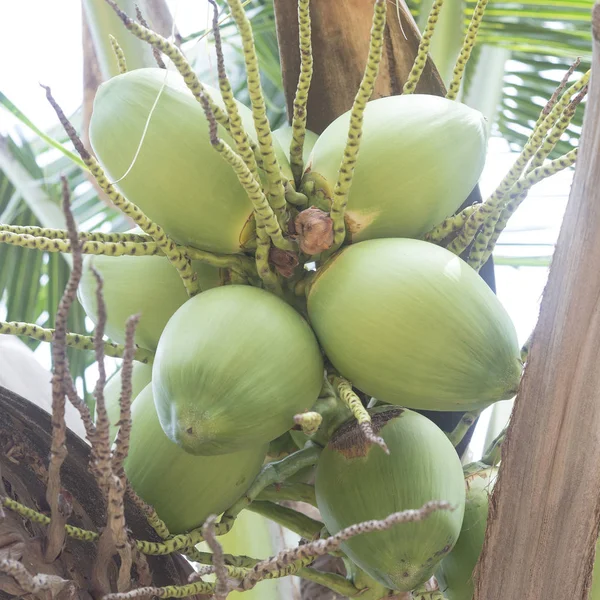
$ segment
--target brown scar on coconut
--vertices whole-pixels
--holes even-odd
[[[314,206],[312,206],[298,214],[295,220],[295,226],[297,239],[301,250],[308,255],[315,255],[327,250],[332,246],[334,237],[333,226],[333,222],[328,213]]]

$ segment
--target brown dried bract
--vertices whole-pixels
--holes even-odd
[[[333,231],[333,222],[329,214],[313,206],[299,213],[295,220],[295,226],[298,239],[301,250],[307,254],[312,255],[318,254],[330,248],[333,243],[334,236]]]
[[[289,278],[293,276],[294,270],[298,265],[299,261],[297,255],[292,252],[273,247],[270,249],[269,256],[269,262],[273,264],[279,273],[284,277]]]

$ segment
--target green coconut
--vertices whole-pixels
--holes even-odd
[[[78,297],[87,314],[93,322],[97,322],[96,280],[90,268],[92,264],[100,273],[103,279],[103,296],[106,306],[107,314],[106,333],[111,340],[122,344],[125,340],[125,327],[127,319],[134,314],[142,314],[136,329],[135,340],[138,346],[155,351],[161,333],[170,317],[189,298],[178,272],[165,256],[126,256],[89,255],[84,258],[83,275],[78,290]],[[198,274],[198,280],[202,291],[222,284],[222,270],[194,260],[193,266]]]
[[[498,471],[497,467],[488,467],[480,463],[475,463],[465,468],[466,499],[464,517],[460,535],[458,540],[452,551],[442,560],[435,574],[440,588],[447,600],[472,600],[474,589],[472,575],[482,550],[486,532],[489,503],[489,498],[496,480]]]
[[[109,430],[110,439],[114,440],[118,430],[117,424],[120,418],[120,402],[122,379],[122,370],[120,367],[108,380],[104,388],[104,399],[107,413],[110,425]],[[132,371],[132,400],[136,398],[147,385],[151,382],[152,370],[152,366],[145,363],[135,362]]]
[[[117,186],[128,199],[139,206],[151,219],[159,224],[178,242],[215,252],[237,253],[250,244],[253,234],[252,204],[231,167],[211,146],[206,118],[202,107],[185,85],[179,74],[156,68],[143,68],[116,76],[101,85],[95,98],[90,127],[90,140],[95,153],[111,180],[119,180]],[[256,136],[250,110],[239,102],[238,108],[245,130],[256,142]],[[205,86],[215,103],[224,108],[219,92],[210,86]],[[234,149],[234,142],[220,125],[218,135]],[[160,92],[160,96],[148,124],[148,117]],[[145,129],[145,136],[140,152],[135,156]],[[280,149],[279,158],[285,156]]]
[[[375,432],[384,439],[390,451],[388,456],[378,446],[368,445],[357,423],[351,419],[338,430],[322,453],[317,466],[315,488],[318,507],[328,531],[333,534],[353,524],[373,519],[383,519],[395,512],[419,508],[429,501],[448,501],[455,509],[435,512],[422,521],[399,524],[388,530],[363,534],[343,542],[342,549],[353,562],[386,587],[402,591],[412,590],[429,579],[440,561],[454,546],[460,533],[465,502],[465,488],[460,460],[448,438],[436,425],[425,417],[412,411],[395,407],[381,407],[370,411]]]
[[[387,403],[425,410],[452,411],[473,410],[515,395],[523,368],[515,328],[502,304],[476,272],[461,259],[445,249],[423,241],[408,239],[371,240],[347,247],[334,257],[317,274],[308,292],[308,312],[311,324],[329,359],[340,373],[365,393]]]
[[[487,139],[485,120],[481,113],[461,103],[432,95],[412,94],[377,99],[368,103],[365,112],[360,148],[345,215],[347,232],[352,243],[375,238],[398,237],[419,237],[457,210],[476,185],[484,167]],[[310,196],[309,183],[316,182],[320,192],[325,194],[324,202],[312,197],[311,202],[324,210],[329,208],[348,134],[350,115],[350,110],[331,123],[316,141],[303,182],[302,190]]]
[[[132,405],[132,427],[129,453],[125,463],[125,470],[132,487],[142,499],[154,508],[173,534],[182,533],[201,525],[210,514],[221,514],[244,494],[260,470],[266,455],[267,445],[249,447],[241,452],[210,457],[189,455],[166,437],[159,423],[152,394],[152,385],[147,385]]]
[[[316,338],[306,321],[292,308],[277,296],[256,287],[231,285],[210,290],[188,300],[170,319],[159,341],[153,368],[153,390],[161,424],[168,437],[189,452],[196,454],[221,454],[272,441],[294,426],[294,415],[310,409],[318,398],[323,379],[323,361]]]

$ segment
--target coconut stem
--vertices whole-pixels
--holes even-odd
[[[273,502],[265,501],[254,501],[248,508],[248,510],[271,520],[293,532],[301,537],[309,540],[317,538],[324,527],[323,523],[289,507],[279,505]]]
[[[298,0],[299,42],[301,64],[297,88],[293,103],[292,132],[292,138],[290,146],[290,164],[296,185],[299,186],[304,168],[303,153],[306,130],[308,93],[310,88],[313,71],[313,62],[311,38],[310,0]]]
[[[306,483],[298,482],[285,482],[278,484],[273,484],[265,488],[256,498],[259,501],[265,501],[278,502],[285,501],[304,502],[316,507],[316,499],[314,486]]]
[[[139,24],[134,21],[123,11],[118,6],[114,0],[105,0],[117,14],[127,29],[139,39],[146,42],[166,55],[173,63],[183,78],[186,85],[198,101],[200,101],[200,94],[204,93],[210,98],[190,65],[182,53],[176,45],[170,42],[165,38],[154,32],[147,27]],[[213,111],[218,122],[229,132],[230,124],[227,115],[217,106],[210,100]]]
[[[171,535],[166,524],[162,521],[153,507],[142,500],[128,482],[127,489],[127,493],[129,497],[145,516],[149,524],[162,539],[168,539]]]
[[[464,413],[461,419],[452,432],[446,434],[454,447],[458,446],[481,413],[483,409]]]
[[[533,132],[509,172],[504,178],[492,195],[470,215],[461,231],[446,248],[456,254],[460,254],[471,244],[480,228],[488,221],[488,217],[497,218],[493,216],[503,207],[503,202],[506,195],[511,190],[522,174],[528,163],[534,156],[541,146],[547,133],[559,119],[574,95],[582,91],[589,81],[590,72],[588,71],[583,77],[567,90],[563,96],[549,112]]]
[[[214,584],[201,581],[197,581],[185,585],[177,586],[155,587],[147,587],[139,588],[126,592],[106,594],[101,600],[131,600],[156,596],[160,598],[180,598],[202,594],[213,594],[215,589]]]
[[[301,413],[294,416],[294,421],[296,425],[300,425],[304,434],[308,436],[311,436],[315,434],[321,425],[323,419],[320,413],[313,411],[308,411],[310,412]]]
[[[21,322],[8,322],[0,321],[0,334],[7,334],[27,337],[41,341],[48,342],[52,342],[55,334],[55,329],[43,328],[33,324]],[[67,333],[64,342],[66,346],[81,350],[94,350],[94,345],[93,337],[89,336],[71,333]],[[104,341],[104,351],[107,356],[119,358],[123,357],[125,350],[125,346],[109,341]],[[135,351],[135,360],[147,364],[153,363],[154,354],[148,350],[138,347]]]
[[[134,336],[136,327],[139,324],[140,314],[129,317],[126,323],[125,334],[125,349],[121,371],[121,392],[119,401],[120,409],[119,420],[117,424],[119,428],[114,447],[112,459],[112,470],[121,480],[123,486],[127,488],[126,478],[123,466],[129,451],[130,436],[132,424],[131,416],[132,390],[132,377],[135,348]]]
[[[386,0],[376,0],[370,37],[369,54],[362,80],[358,91],[354,100],[350,115],[350,122],[347,140],[334,189],[330,215],[333,221],[334,233],[334,240],[333,245],[327,254],[331,254],[341,246],[344,240],[346,231],[344,218],[350,189],[359,152],[365,110],[368,102],[372,95],[377,77],[382,56],[383,42],[383,37],[386,21]]]
[[[66,438],[65,403],[67,386],[70,384],[65,380],[70,379],[66,353],[67,321],[71,306],[76,298],[78,285],[82,275],[82,256],[80,252],[76,226],[70,206],[70,194],[67,178],[62,176],[62,207],[65,215],[70,241],[74,251],[72,269],[64,292],[59,304],[56,315],[52,349],[53,374],[52,379],[52,436],[46,497],[51,513],[51,518],[44,553],[45,560],[49,563],[54,562],[62,550],[65,538],[65,524],[72,510],[65,504],[61,486],[60,470],[67,455]]]
[[[301,210],[308,206],[308,199],[306,195],[302,193],[295,191],[289,181],[284,182],[286,203],[287,202],[292,205]]]
[[[558,98],[566,86],[570,77],[579,66],[582,60],[578,57],[569,68],[563,77],[561,81],[541,112],[535,124],[534,129],[538,127],[544,119],[550,112],[556,104]]]
[[[128,71],[126,61],[125,55],[122,49],[117,40],[113,35],[109,34],[110,42],[117,62],[118,68],[120,74],[126,73]]]
[[[569,103],[562,113],[560,117],[553,127],[541,146],[536,153],[527,168],[526,173],[533,171],[536,168],[543,165],[544,161],[554,149],[556,145],[570,124],[579,105],[587,93],[589,87],[586,85]]]
[[[453,77],[446,95],[446,99],[456,100],[460,89],[462,78],[476,40],[477,35],[489,0],[478,0],[476,5],[469,25],[458,57],[453,72]]]
[[[481,462],[489,466],[497,466],[501,459],[501,455],[502,445],[506,437],[507,427],[505,427],[492,442],[486,450],[483,457],[482,456]]]
[[[229,592],[228,572],[225,563],[223,550],[221,545],[216,538],[215,531],[216,515],[210,515],[206,520],[203,526],[203,534],[206,542],[212,551],[212,562],[216,576],[216,583],[214,595],[214,600],[225,600]]]
[[[141,242],[152,243],[152,238],[144,234],[122,233],[106,233],[79,231],[78,238],[82,245],[92,241],[105,243],[130,242],[140,243]],[[40,237],[55,240],[68,240],[68,230],[45,228],[33,226],[23,226],[4,224],[0,224],[0,232],[7,232],[15,234],[23,234],[35,237]]]
[[[83,241],[80,247],[83,254],[118,256],[128,255],[145,256],[163,254],[162,249],[154,242],[111,242]],[[28,234],[18,234],[0,230],[0,243],[48,252],[71,253],[71,246],[69,240],[55,239],[43,237],[35,237]]]
[[[230,133],[235,143],[236,149],[250,171],[253,177],[257,182],[260,181],[256,159],[247,135],[243,128],[236,101],[233,94],[231,86],[226,73],[222,45],[222,43],[218,20],[219,12],[218,6],[215,0],[208,0],[213,7],[213,17],[212,26],[217,57],[217,65],[219,86],[222,98],[226,108],[230,123]]]
[[[367,441],[380,447],[385,453],[389,455],[389,450],[385,442],[382,437],[376,435],[373,429],[370,416],[360,399],[354,392],[350,382],[340,377],[333,376],[329,379],[335,387],[340,398],[352,413]]]
[[[439,245],[452,235],[457,233],[461,230],[469,216],[477,209],[477,205],[474,205],[467,207],[457,214],[447,218],[423,236],[424,241],[434,243]]]
[[[271,129],[267,118],[266,107],[260,83],[260,74],[251,25],[246,15],[240,0],[227,0],[231,14],[236,24],[242,40],[242,47],[246,68],[248,92],[252,106],[252,112],[262,161],[262,165],[267,177],[269,202],[276,215],[280,227],[285,230],[289,217],[284,195],[284,179],[275,155]]]
[[[162,59],[160,50],[153,46],[152,51],[155,61],[158,67],[162,69],[166,69],[166,65]],[[142,26],[149,29],[149,25],[144,18],[141,10],[137,4],[136,4],[135,8],[136,14],[137,19]]]
[[[198,286],[197,275],[192,269],[190,261],[182,251],[167,235],[161,227],[153,222],[134,204],[123,197],[108,180],[104,172],[98,163],[90,154],[84,146],[73,127],[60,107],[53,98],[49,87],[43,86],[46,91],[47,98],[54,109],[60,121],[79,154],[98,184],[117,208],[132,219],[146,233],[151,236],[177,270],[189,295],[193,296],[200,291]]]
[[[297,561],[307,560],[330,552],[338,549],[342,542],[361,534],[370,532],[387,530],[399,523],[414,522],[422,520],[438,510],[454,510],[450,503],[443,501],[433,501],[427,503],[417,510],[410,510],[394,513],[382,520],[373,520],[359,523],[343,529],[335,535],[290,549],[283,550],[276,556],[261,562],[254,567],[252,571],[242,583],[241,588],[248,589],[266,573],[276,569],[283,569]]]
[[[98,372],[98,377],[93,394],[95,399],[96,413],[96,434],[92,448],[93,460],[93,469],[100,488],[104,493],[108,494],[109,480],[112,473],[111,462],[109,423],[104,396],[104,391],[106,380],[105,359],[103,338],[107,317],[106,308],[103,296],[103,280],[99,272],[92,266],[91,271],[96,283],[97,320],[93,336],[94,349]]]
[[[249,506],[266,487],[270,485],[283,482],[288,478],[300,470],[306,467],[316,465],[322,449],[315,445],[307,445],[305,448],[287,456],[280,460],[266,464],[257,476],[245,494],[231,507],[224,513],[220,523],[226,524],[231,526],[241,511]]]
[[[497,220],[490,219],[484,223],[482,231],[477,236],[468,260],[469,264],[478,270],[488,259],[493,252],[498,238],[507,225],[508,221],[526,197],[531,187],[542,180],[570,167],[576,162],[578,149],[576,148],[566,154],[530,172],[524,177],[518,180],[514,185],[508,200],[502,210],[497,212]]]
[[[250,170],[241,157],[233,151],[231,147],[218,136],[217,124],[207,98],[203,100],[202,105],[210,126],[210,142],[215,149],[233,169],[241,184],[246,191],[254,207],[257,229],[262,226],[277,248],[293,252],[297,247],[292,241],[283,237],[282,230],[273,210],[261,188],[258,180],[254,178]]]
[[[429,13],[426,26],[420,41],[416,56],[412,67],[403,88],[403,94],[412,94],[415,90],[425,67],[427,61],[430,44],[441,10],[443,4],[443,0],[435,0]]]

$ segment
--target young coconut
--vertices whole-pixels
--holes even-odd
[[[232,168],[213,148],[210,141],[208,123],[203,109],[177,73],[157,68],[142,68],[116,76],[101,85],[95,98],[90,127],[90,142],[101,164],[128,200],[136,204],[178,242],[213,252],[236,253],[251,245],[254,233],[253,206]],[[237,106],[245,131],[256,142],[256,136],[252,116],[248,108],[238,102]],[[204,86],[215,103],[224,109],[220,93],[210,86]],[[235,149],[235,143],[220,125],[218,136]],[[286,157],[279,148],[278,159]]]
[[[292,308],[277,296],[256,287],[231,285],[210,290],[188,300],[170,319],[159,341],[153,368],[153,390],[160,422],[168,437],[192,454],[222,454],[269,442],[294,426],[294,415],[310,409],[318,398],[323,379],[323,363],[320,349],[313,333],[306,321]]]
[[[457,210],[475,186],[482,172],[486,155],[487,134],[483,115],[461,103],[432,95],[413,94],[381,98],[371,101],[366,106],[359,153],[345,214],[347,234],[352,243],[375,238],[398,237],[418,238]],[[349,111],[339,117],[325,129],[316,142],[308,164],[301,189],[315,205],[328,212],[349,129],[350,115]]]
[[[489,502],[489,498],[496,480],[498,471],[497,467],[489,467],[480,463],[475,463],[465,468],[466,499],[464,517],[461,532],[458,540],[452,551],[442,560],[435,574],[441,591],[447,600],[472,600],[474,589],[472,574],[482,550],[486,531]]]
[[[188,454],[166,437],[159,423],[152,394],[152,386],[148,385],[135,399],[132,406],[132,425],[129,454],[125,464],[125,471],[134,490],[144,501],[152,506],[173,534],[182,533],[201,525],[209,515],[222,513],[245,493],[262,466],[266,456],[267,445],[246,448],[243,452],[209,457],[201,457]]]
[[[410,591],[430,578],[441,559],[451,550],[459,536],[465,503],[465,488],[460,460],[448,438],[436,425],[423,416],[412,411],[390,406],[370,410],[375,433],[384,439],[390,451],[388,456],[378,446],[368,444],[356,420],[348,421],[336,432],[322,453],[317,466],[315,488],[318,507],[326,527],[331,534],[356,523],[372,519],[382,519],[394,512],[417,508],[430,501],[439,500],[450,502],[454,510],[437,512],[422,521],[403,524],[401,530],[393,529],[361,535],[344,542],[341,547],[351,560],[380,583],[393,590]]]
[[[308,312],[311,324],[328,357],[340,374],[365,393],[387,403],[417,409],[443,411],[470,411],[513,396],[516,392],[522,372],[519,346],[514,326],[499,300],[475,271],[460,258],[443,248],[423,241],[407,239],[368,240],[346,247],[319,270],[308,291]]]
[[[103,295],[108,315],[105,330],[109,338],[118,343],[125,343],[125,322],[133,314],[142,313],[135,335],[136,345],[152,351],[156,349],[160,335],[170,317],[189,298],[180,277],[167,258],[163,256],[129,256],[87,255],[84,260],[84,269],[78,292],[78,297],[87,314],[94,323],[97,319],[96,281],[90,268],[92,264],[103,278]],[[221,269],[194,260],[193,267],[197,271],[201,290],[205,290],[223,284]]]
[[[104,398],[107,414],[109,421],[109,436],[110,440],[114,440],[118,430],[117,424],[120,418],[120,403],[122,379],[121,378],[122,372],[120,368],[107,380],[104,390]],[[135,399],[147,385],[151,382],[152,370],[152,365],[136,362],[133,365],[131,382],[132,390],[131,398]]]

